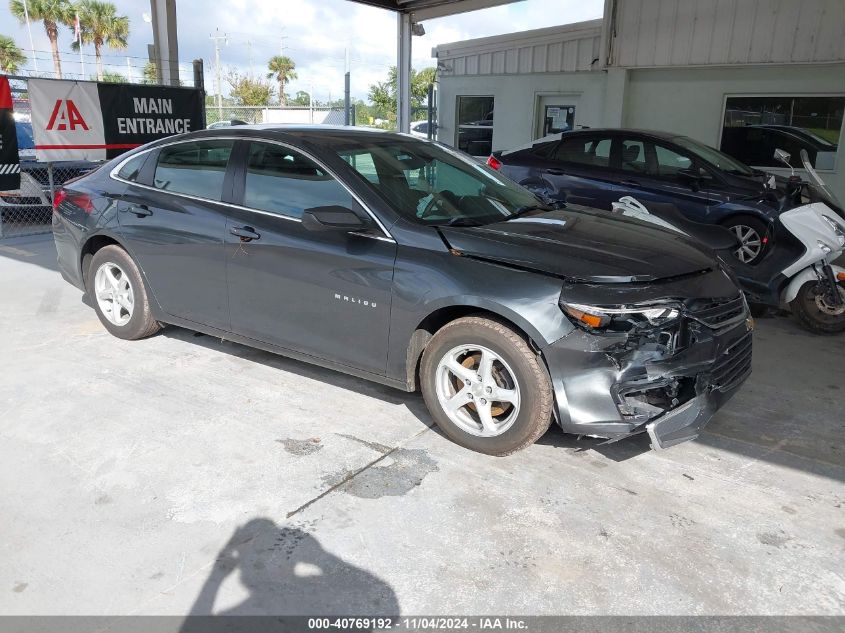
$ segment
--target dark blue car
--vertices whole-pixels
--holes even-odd
[[[721,225],[732,230],[743,243],[735,255],[745,263],[754,263],[764,251],[772,223],[778,212],[778,204],[772,190],[765,185],[773,177],[764,172],[752,169],[733,158],[688,137],[658,132],[622,129],[587,129],[564,133],[552,140],[541,139],[530,147],[513,151],[495,152],[486,163],[534,192],[552,199],[573,202],[609,210],[613,202],[624,196],[633,196],[646,205],[650,202],[673,202],[690,220]]]

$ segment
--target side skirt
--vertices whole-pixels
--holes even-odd
[[[202,324],[168,315],[164,315],[158,310],[154,310],[155,318],[162,323],[200,332],[207,335],[294,359],[367,380],[408,392],[408,386],[404,381],[395,379],[317,357],[307,354],[215,328]]]

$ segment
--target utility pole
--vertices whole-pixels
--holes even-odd
[[[310,88],[309,93],[309,120],[312,125],[314,123],[313,94],[314,88],[312,82],[309,87]]]
[[[227,46],[228,42],[228,35],[226,34],[220,35],[218,27],[215,35],[211,35],[210,39],[214,41],[215,49],[215,67],[217,87],[217,96],[218,120],[222,120],[222,84],[220,58],[220,41],[222,40]]]
[[[28,10],[27,0],[23,0],[25,19],[27,26],[30,44],[33,63],[35,72],[38,73],[38,69],[37,58],[35,53],[34,44],[31,27]]]
[[[354,120],[351,121],[351,115],[350,76],[350,66],[349,51],[347,47],[345,50],[345,67],[344,90],[344,126],[354,125]]]

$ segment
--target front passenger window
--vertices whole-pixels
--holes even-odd
[[[258,142],[252,142],[250,148],[244,194],[244,205],[251,208],[267,211],[294,218],[301,218],[304,210],[312,207],[337,205],[349,208],[353,205],[351,196],[345,188],[316,163],[298,152],[277,144]]]
[[[690,170],[693,164],[691,159],[668,148],[659,145],[655,145],[655,152],[658,174],[659,176],[672,178],[677,176],[679,171],[684,170]]]
[[[228,162],[233,146],[233,140],[201,140],[166,146],[160,150],[154,178],[154,187],[166,191],[191,195],[206,199],[218,201],[222,199],[223,184]]]

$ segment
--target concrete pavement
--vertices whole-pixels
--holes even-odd
[[[845,337],[812,337],[785,317],[761,320],[756,338],[754,372],[743,390],[713,421],[699,440],[656,454],[642,437],[605,447],[551,430],[537,445],[507,458],[486,457],[457,447],[433,430],[421,397],[173,327],[146,341],[126,342],[110,337],[77,291],[56,273],[51,238],[0,240],[0,500],[0,612],[6,614],[373,613],[434,614],[842,614],[845,609],[845,461],[842,454],[845,435]]]

